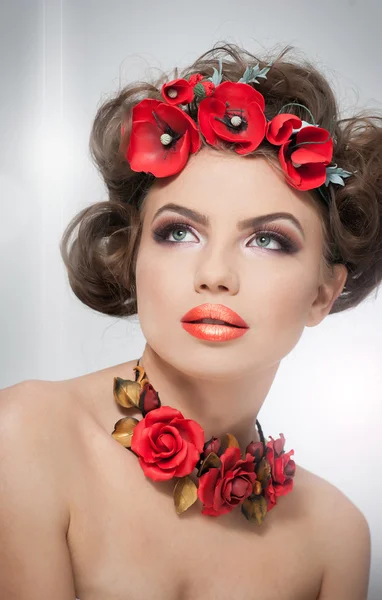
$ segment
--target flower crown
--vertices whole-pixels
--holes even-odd
[[[202,145],[201,133],[208,145],[214,146],[227,142],[233,144],[237,153],[243,156],[252,152],[266,139],[270,144],[279,147],[278,158],[288,184],[301,191],[318,189],[325,201],[329,199],[325,189],[331,183],[344,185],[344,179],[353,174],[331,164],[333,153],[333,140],[330,132],[316,124],[310,110],[299,103],[288,103],[281,108],[278,114],[268,121],[265,115],[265,100],[263,95],[250,84],[259,82],[257,78],[265,78],[270,66],[260,70],[259,66],[247,67],[239,82],[222,81],[222,60],[219,59],[219,72],[214,68],[211,78],[198,73],[163,84],[161,91],[164,101],[147,98],[136,104],[133,109],[131,134],[125,157],[133,171],[149,173],[159,178],[170,176],[182,170],[186,164],[190,155],[198,151]],[[292,105],[300,106],[309,113],[312,123],[303,120],[294,114],[281,112],[284,108]],[[197,122],[190,116],[191,104],[197,109]],[[126,131],[122,123],[122,137]]]

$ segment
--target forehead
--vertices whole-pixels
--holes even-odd
[[[264,156],[241,156],[234,152],[220,152],[206,146],[197,153],[191,156],[183,170],[171,177],[156,180],[147,195],[145,209],[146,216],[153,215],[162,205],[172,202],[178,203],[209,215],[212,221],[218,216],[240,220],[259,214],[281,211],[290,212],[298,218],[303,226],[320,226],[320,219],[315,201],[309,192],[301,192],[291,187],[285,180],[283,173],[278,171]]]

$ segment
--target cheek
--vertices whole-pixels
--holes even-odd
[[[304,277],[301,272],[301,268],[291,270],[278,268],[277,271],[264,273],[263,285],[254,285],[253,279],[246,294],[251,300],[251,307],[248,314],[252,316],[253,330],[254,337],[258,339],[261,346],[264,360],[268,356],[270,362],[282,359],[294,348],[301,336],[305,327],[312,304],[317,294],[317,279],[315,279],[314,271],[303,269],[310,274]]]
[[[138,311],[142,328],[149,326],[152,330],[157,329],[163,333],[163,325],[173,319],[179,317],[189,308],[187,300],[191,295],[189,274],[187,277],[187,270],[179,259],[171,259],[171,252],[164,258],[160,251],[156,251],[154,247],[149,251],[145,250],[138,254],[136,266],[136,278]]]

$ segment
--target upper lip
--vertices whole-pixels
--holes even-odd
[[[215,319],[227,322],[238,327],[247,328],[249,327],[247,323],[234,311],[225,305],[205,303],[191,309],[181,318],[181,322],[187,322],[205,319]]]

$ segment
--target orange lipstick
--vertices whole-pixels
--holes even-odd
[[[204,339],[212,341],[226,341],[240,337],[250,328],[245,321],[234,311],[225,305],[205,303],[194,308],[189,311],[182,317],[181,322],[184,329],[192,335],[200,339]],[[203,320],[207,320],[211,322],[199,322]],[[219,321],[215,323],[210,321]]]

